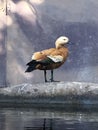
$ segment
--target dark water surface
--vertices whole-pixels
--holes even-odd
[[[63,110],[59,111],[52,110],[30,109],[15,109],[1,108],[0,111],[0,130],[98,130],[98,113],[96,112],[67,112]]]

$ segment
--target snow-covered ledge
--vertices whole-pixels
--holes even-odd
[[[51,83],[47,83],[31,84],[22,84],[10,87],[4,88],[0,88],[0,105],[11,106],[9,105],[24,106],[35,106],[52,107],[57,107],[55,106],[61,107],[65,107],[69,105],[74,106],[79,106],[84,107],[82,106],[87,106],[89,105],[91,107],[95,106],[98,107],[98,84],[93,83],[69,82],[55,82]]]

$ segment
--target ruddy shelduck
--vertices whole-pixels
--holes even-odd
[[[38,52],[35,52],[32,56],[32,60],[28,63],[27,64],[28,67],[26,71],[24,72],[30,72],[37,69],[42,70],[44,70],[44,77],[46,83],[47,81],[46,70],[51,70],[51,77],[50,81],[52,82],[54,81],[53,76],[53,70],[61,66],[66,60],[68,56],[68,49],[66,45],[69,43],[69,38],[64,36],[62,36],[58,38],[55,43],[55,48],[52,48]]]

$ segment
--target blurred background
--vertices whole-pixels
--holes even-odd
[[[31,73],[24,73],[26,69],[26,63],[31,60],[31,57],[34,52],[49,48],[54,47],[55,40],[60,36],[65,36],[69,37],[71,43],[73,44],[68,45],[69,51],[69,56],[65,64],[60,68],[54,71],[54,76],[56,80],[65,81],[72,81],[91,82],[98,83],[98,12],[98,0],[73,0],[25,0],[1,0],[0,3],[0,86],[6,86],[19,84],[24,83],[30,83],[34,84],[35,83],[44,82],[43,71],[36,70]],[[49,71],[47,75],[50,75]]]

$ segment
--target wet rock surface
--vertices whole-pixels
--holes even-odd
[[[58,106],[60,107],[64,107],[68,105],[77,106],[82,106],[80,107],[91,105],[91,107],[94,106],[98,107],[98,84],[90,83],[72,82],[55,82],[53,83],[47,83],[29,84],[22,84],[14,86],[4,88],[0,88],[0,102],[1,106],[2,104],[6,106],[6,105],[10,106],[11,105],[28,106],[32,106],[37,105],[35,106],[54,107]]]

